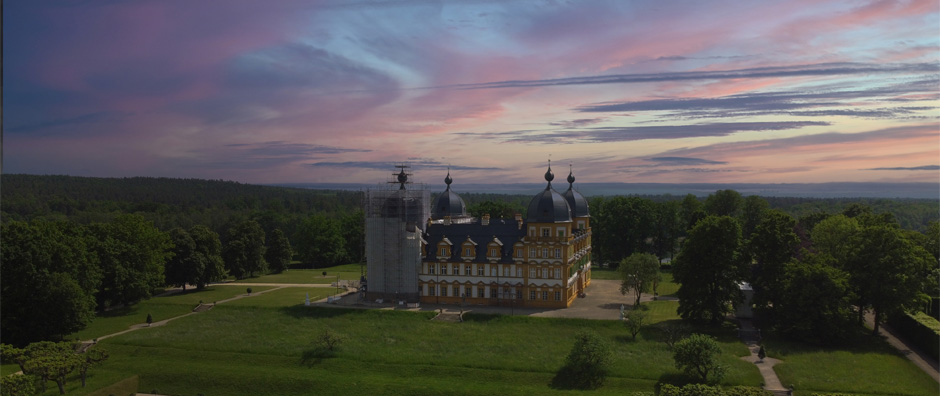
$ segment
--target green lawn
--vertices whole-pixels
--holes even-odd
[[[592,266],[591,271],[591,279],[608,280],[621,280],[620,274],[617,269],[599,268],[601,267]]]
[[[797,395],[808,395],[814,392],[839,392],[863,395],[888,394],[936,396],[940,393],[940,384],[902,356],[882,339],[865,334],[859,334],[848,346],[832,347],[809,346],[804,344],[773,339],[764,340],[764,344],[769,356],[785,361],[775,366],[779,379],[786,386],[793,385]]]
[[[11,363],[7,364],[4,364],[0,365],[0,376],[4,376],[12,374],[17,372],[20,371],[19,365],[15,363]]]
[[[315,287],[286,287],[278,289],[232,301],[225,304],[227,306],[268,307],[284,307],[304,303],[305,299],[308,295],[311,302],[315,302],[335,293],[335,289],[331,288]]]
[[[95,372],[109,380],[140,374],[140,391],[156,390],[168,394],[246,395],[362,393],[369,394],[547,394],[560,392],[547,387],[571,347],[574,334],[588,327],[609,341],[615,353],[611,380],[596,394],[622,394],[629,391],[652,391],[656,381],[685,381],[676,369],[657,329],[649,328],[633,342],[620,322],[516,316],[469,315],[464,323],[429,322],[434,312],[419,312],[308,307],[301,305],[306,288],[287,288],[222,304],[209,311],[177,320],[164,326],[137,331],[102,341],[101,346],[111,351],[112,358]],[[729,370],[726,383],[756,385],[762,381],[755,367],[736,358],[744,346],[732,337],[721,340],[726,352],[722,362]],[[313,351],[313,339],[326,328],[347,338],[334,358],[303,360],[304,353]],[[269,307],[276,302],[296,304],[285,307]],[[91,378],[99,386],[107,385]]]
[[[64,338],[73,339],[89,340],[125,330],[135,324],[145,323],[147,315],[151,314],[155,322],[182,315],[190,312],[201,302],[210,303],[241,295],[246,292],[243,288],[234,286],[211,286],[201,291],[191,290],[167,296],[155,297],[127,307],[119,308],[100,313],[85,329]],[[252,290],[256,292],[272,288],[270,287],[256,287]]]
[[[660,296],[674,296],[678,289],[678,284],[674,283],[671,272],[665,271],[661,272],[662,279],[657,287],[657,291]],[[593,267],[591,271],[592,279],[607,280],[621,280],[620,275],[617,269],[605,269]]]
[[[329,284],[336,281],[338,274],[341,280],[360,280],[360,265],[356,264],[347,264],[338,266],[316,269],[293,269],[277,274],[272,274],[251,278],[236,280],[239,283],[282,283],[305,284]],[[327,272],[327,277],[322,275],[323,272]]]

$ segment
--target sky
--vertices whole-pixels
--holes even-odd
[[[110,177],[145,176],[234,180],[247,183],[378,183],[388,180],[398,163],[410,165],[416,181],[440,186],[449,168],[456,189],[460,183],[541,183],[549,159],[559,181],[572,169],[579,183],[751,183],[940,182],[940,4],[935,0],[868,1],[820,0],[760,1],[378,1],[245,0],[71,1],[8,0],[3,2],[3,172]]]

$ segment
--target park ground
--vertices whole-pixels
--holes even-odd
[[[78,380],[68,382],[68,394],[126,394],[133,392],[179,395],[384,394],[549,394],[574,392],[554,389],[548,386],[569,351],[576,333],[588,327],[610,342],[615,356],[608,382],[593,394],[642,394],[654,391],[657,382],[682,383],[689,380],[674,367],[658,326],[677,321],[674,283],[661,284],[659,300],[644,302],[650,312],[650,323],[634,341],[619,320],[621,304],[630,310],[633,297],[621,296],[612,275],[597,270],[587,296],[565,310],[531,310],[514,307],[467,307],[426,305],[414,311],[387,305],[370,309],[348,296],[335,305],[324,301],[338,292],[331,284],[339,279],[359,279],[358,264],[321,270],[298,270],[210,287],[205,290],[172,293],[104,314],[73,338],[95,340],[112,354],[110,359],[90,373],[88,387],[82,389]],[[859,334],[859,340],[842,347],[813,346],[770,339],[764,341],[769,356],[780,361],[773,369],[784,386],[794,386],[796,396],[820,392],[841,392],[859,395],[938,395],[938,383],[880,338]],[[723,350],[722,362],[729,370],[722,384],[760,386],[764,381],[756,364],[745,360],[752,352],[737,337],[737,327],[731,322],[721,328],[699,328],[717,337]],[[315,338],[327,330],[344,338],[336,353],[324,354],[314,346]],[[441,308],[450,311],[466,310],[463,322],[430,321]],[[214,305],[210,310],[182,317],[199,304]],[[156,322],[149,327],[141,323],[149,312]],[[15,370],[6,364],[0,368],[4,375]],[[135,330],[111,337],[106,336],[131,329]],[[53,385],[47,394],[57,394]]]

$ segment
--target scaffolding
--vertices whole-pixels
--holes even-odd
[[[425,186],[408,181],[409,174],[407,165],[398,165],[399,170],[386,184],[367,190],[364,196],[366,257],[367,267],[367,286],[365,298],[371,300],[380,299],[398,301],[417,302],[420,296],[418,277],[421,265],[422,236],[426,222],[430,216],[430,195]]]

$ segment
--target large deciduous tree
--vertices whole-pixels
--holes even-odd
[[[680,285],[677,295],[680,299],[678,312],[683,319],[705,320],[719,324],[732,309],[731,304],[739,301],[743,298],[738,284],[746,278],[748,266],[741,252],[741,230],[736,220],[728,216],[708,216],[697,223],[690,233],[673,265],[673,277]]]
[[[635,197],[617,197],[607,200],[597,200],[594,206],[595,229],[592,250],[598,261],[608,263],[614,266],[618,265],[623,259],[636,252],[650,252],[650,247],[647,241],[653,236],[653,232],[655,207],[653,202],[647,199]]]
[[[856,303],[860,313],[866,308],[870,307],[874,313],[874,333],[877,334],[880,324],[890,315],[904,309],[916,307],[933,265],[933,257],[928,252],[905,237],[902,231],[890,225],[875,225],[861,228],[854,239],[850,242],[853,249],[850,255],[848,270],[852,287],[858,298]]]
[[[632,291],[635,298],[634,309],[639,308],[642,293],[649,293],[652,289],[653,284],[658,281],[660,277],[659,270],[660,265],[656,256],[648,253],[635,253],[621,261],[619,269],[621,277],[621,284],[620,291],[624,295]]]
[[[741,214],[743,203],[743,198],[736,190],[719,190],[707,197],[704,204],[705,210],[709,215],[718,216],[726,216],[737,217]]]
[[[787,214],[776,210],[768,210],[765,214],[763,220],[755,227],[747,244],[754,266],[752,273],[752,285],[755,291],[755,302],[762,312],[763,318],[773,322],[776,304],[782,295],[782,285],[786,267],[793,259],[801,241],[794,231],[796,223],[794,219]]]
[[[256,273],[263,274],[266,270],[266,263],[264,258],[265,250],[265,233],[258,222],[251,220],[246,220],[228,229],[227,242],[223,251],[223,256],[228,271],[237,278],[253,277]]]
[[[293,255],[293,251],[291,247],[288,239],[280,229],[274,229],[271,236],[268,240],[269,245],[266,250],[265,256],[269,267],[272,272],[279,273],[287,269],[291,261]]]
[[[145,220],[141,215],[119,215],[113,222],[92,224],[92,230],[96,238],[94,248],[100,262],[104,276],[101,289],[98,294],[99,305],[129,304],[151,296],[152,291],[165,285],[164,269],[166,261],[171,257],[172,242],[167,234],[156,228],[152,222]]]
[[[764,199],[756,195],[752,195],[745,198],[743,203],[742,218],[742,234],[745,239],[750,238],[751,234],[755,231],[758,225],[763,221],[764,217],[769,209],[769,203]]]
[[[218,234],[207,227],[203,225],[195,225],[189,229],[189,234],[192,238],[195,244],[195,259],[205,263],[199,267],[204,269],[198,276],[193,283],[200,289],[206,287],[209,283],[219,281],[225,278],[227,274],[222,256],[222,245]]]
[[[653,252],[658,258],[661,261],[667,258],[673,258],[679,238],[686,231],[683,220],[680,215],[680,203],[677,201],[667,201],[655,204],[656,211],[654,215],[654,222],[652,240],[653,247]]]
[[[803,341],[819,343],[834,342],[844,338],[851,326],[852,321],[851,300],[851,293],[847,274],[834,266],[829,255],[823,253],[807,256],[800,262],[795,262],[787,266],[783,277],[779,296],[774,302],[774,309],[776,316],[774,327],[786,336]]]
[[[173,244],[172,257],[166,262],[165,271],[165,277],[167,285],[185,288],[187,284],[195,284],[199,274],[205,269],[199,267],[206,264],[196,258],[196,246],[195,242],[188,232],[181,228],[175,228],[168,233]]]
[[[334,266],[341,263],[346,257],[345,244],[338,220],[321,215],[313,215],[304,220],[298,230],[298,234],[295,239],[299,244],[295,247],[303,262],[311,264],[314,268]]]
[[[55,340],[83,328],[94,319],[95,301],[94,296],[101,282],[102,275],[95,256],[88,251],[89,238],[82,227],[66,222],[38,222],[31,224],[13,221],[3,224],[0,234],[0,254],[2,261],[0,268],[0,299],[3,305],[3,312],[0,316],[0,334],[4,342],[19,345],[42,340]]]

